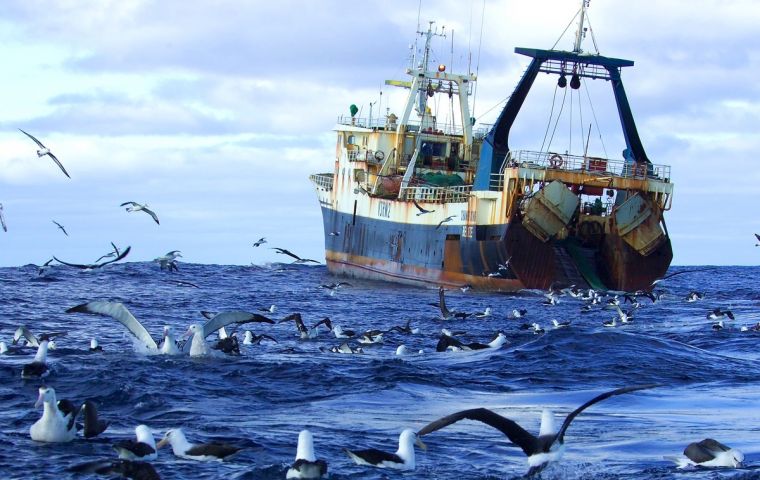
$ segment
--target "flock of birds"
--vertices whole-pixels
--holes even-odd
[[[278,320],[270,318],[277,310],[276,306],[260,307],[260,313],[243,311],[201,312],[206,321],[191,324],[180,340],[175,338],[170,327],[164,326],[161,336],[153,336],[121,302],[92,301],[68,308],[67,313],[107,316],[123,325],[134,337],[138,351],[148,354],[203,356],[241,355],[237,331],[228,335],[226,328],[253,324],[268,325],[294,322],[299,340],[313,340],[323,331],[345,342],[337,346],[319,349],[325,352],[344,354],[362,354],[362,345],[381,343],[386,334],[413,335],[421,332],[409,322],[382,330],[371,330],[360,333],[333,323],[330,318],[324,318],[307,327],[300,313],[293,313]],[[427,448],[420,438],[463,420],[478,421],[500,431],[527,456],[528,467],[527,476],[533,476],[563,456],[565,435],[572,421],[587,408],[611,397],[658,387],[649,384],[628,386],[605,392],[589,400],[569,414],[558,429],[554,426],[554,415],[548,411],[543,412],[538,435],[532,434],[510,419],[484,408],[467,409],[435,420],[418,430],[406,429],[401,432],[396,452],[374,449],[344,449],[346,455],[358,465],[405,470],[416,469],[415,447]],[[94,473],[140,479],[156,479],[160,477],[150,462],[156,458],[158,449],[169,444],[176,457],[200,461],[228,459],[240,451],[242,447],[220,443],[191,444],[181,428],[169,429],[157,444],[148,425],[137,425],[134,439],[115,442],[113,447],[119,458],[90,461],[72,467],[73,472]],[[68,442],[77,438],[80,430],[85,438],[95,437],[107,429],[109,423],[98,416],[96,404],[88,400],[78,407],[70,400],[58,399],[53,388],[41,385],[36,407],[43,407],[42,417],[30,427],[29,434],[34,441],[51,443]],[[544,295],[547,309],[563,301],[579,301],[582,314],[596,308],[614,310],[616,315],[605,327],[630,324],[643,298],[653,303],[662,299],[663,293],[652,291],[615,294],[552,286]],[[49,332],[36,336],[24,325],[14,333],[12,351],[4,342],[0,342],[0,354],[25,353],[21,343],[37,349],[34,360],[22,368],[21,376],[26,379],[42,379],[51,374],[47,364],[48,353],[66,332]],[[742,452],[708,438],[688,445],[682,455],[669,457],[678,467],[741,467],[744,459]],[[328,461],[316,457],[311,432],[303,429],[299,434],[294,464],[287,470],[286,478],[322,478],[327,475]],[[489,342],[466,342],[456,337],[465,333],[443,328],[435,348],[436,352],[460,352],[498,349],[509,343],[506,333],[498,331]],[[446,302],[445,288],[439,287],[437,302],[431,302],[441,320],[493,317],[490,307],[476,313],[450,309]],[[272,335],[258,334],[246,330],[242,344],[257,344],[264,340],[278,343]],[[710,320],[736,319],[731,311],[716,308],[705,315]],[[536,322],[521,324],[519,328],[540,334],[546,331]],[[320,285],[333,295],[341,288],[352,286],[345,282]],[[689,303],[704,300],[705,293],[693,291],[681,299]],[[395,351],[396,355],[425,354],[424,350],[413,351],[401,343]],[[523,319],[529,315],[526,309],[514,309],[507,318]],[[179,252],[173,250],[161,259],[168,265],[175,262]],[[90,351],[97,353],[104,351],[95,338],[90,340]],[[294,258],[294,264],[308,261],[284,249],[276,250]],[[553,328],[568,328],[572,323],[553,320]],[[631,303],[631,309],[624,311],[620,303]],[[114,246],[114,258],[124,255]],[[262,238],[253,245],[260,246],[267,241]],[[211,341],[206,339],[214,334],[218,337]],[[465,292],[470,288],[465,285],[461,289]]]

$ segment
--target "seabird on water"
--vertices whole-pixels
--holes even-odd
[[[541,426],[538,437],[533,435],[511,420],[485,408],[478,408],[461,411],[436,420],[423,427],[418,433],[420,437],[438,430],[464,419],[476,420],[497,429],[507,436],[512,443],[521,448],[528,458],[529,469],[526,475],[527,477],[537,474],[550,463],[560,459],[564,451],[564,436],[568,428],[577,415],[594,404],[614,396],[655,387],[655,384],[624,387],[603,393],[593,398],[571,412],[566,418],[558,431],[554,432],[554,421],[553,414],[546,409],[542,414]]]
[[[426,214],[435,212],[435,210],[428,210],[419,205],[416,200],[413,200],[413,202],[414,206],[418,209],[419,213],[415,214],[418,216]]]
[[[297,446],[297,450],[294,463],[288,470],[286,474],[286,479],[319,479],[326,475],[328,467],[327,462],[321,459],[317,460],[314,452],[312,432],[303,429],[299,434]]]
[[[484,311],[475,313],[474,316],[477,318],[484,318],[492,316],[492,311],[491,307],[486,307]]]
[[[512,312],[512,318],[521,318],[528,314],[527,309],[513,309]]]
[[[375,329],[369,330],[365,332],[359,337],[358,342],[364,344],[368,344],[383,343],[383,336],[385,332]]]
[[[266,243],[267,243],[267,241],[265,237],[261,237],[260,239],[253,243],[253,247],[258,247],[263,244]]]
[[[186,438],[181,428],[169,429],[162,440],[160,440],[156,446],[158,450],[167,444],[171,445],[174,455],[182,458],[201,461],[216,460],[223,460],[240,451],[243,448],[226,444],[216,443],[190,444]]]
[[[50,371],[46,363],[48,349],[49,339],[45,334],[40,336],[38,349],[32,362],[23,366],[21,374],[21,377],[25,379],[36,378],[43,378],[49,375]]]
[[[117,475],[121,477],[137,480],[161,480],[155,469],[150,463],[123,459],[117,460],[100,460],[87,462],[70,467],[68,471],[76,473],[87,473],[113,476]]]
[[[30,427],[30,435],[32,440],[42,442],[68,442],[72,440],[76,437],[77,430],[75,422],[77,410],[63,412],[59,407],[59,403],[66,402],[62,405],[70,406],[70,402],[65,401],[57,402],[55,391],[52,387],[47,387],[43,386],[39,388],[39,395],[35,405],[35,409],[44,404],[43,414],[41,418]]]
[[[719,322],[713,323],[711,328],[716,331],[719,331],[723,329],[724,327],[723,321],[721,319]]]
[[[394,326],[388,329],[387,332],[397,331],[397,332],[405,334],[419,334],[421,330],[417,327],[413,328],[411,326],[411,319],[408,319],[406,323],[403,327],[401,326]]]
[[[48,155],[58,166],[65,175],[69,178],[71,178],[61,163],[55,155],[36,138],[30,134],[23,130],[19,128],[20,131],[26,135],[36,143],[39,147],[37,154],[39,158]]]
[[[485,343],[474,342],[465,344],[451,335],[449,331],[443,331],[436,346],[436,352],[444,352],[448,350],[455,351],[472,351],[490,349],[498,349],[506,343],[508,342],[505,334],[501,332],[497,332],[489,343],[483,344]]]
[[[404,429],[399,436],[399,445],[398,449],[394,454],[373,448],[361,450],[350,450],[344,448],[344,452],[357,464],[382,468],[389,468],[405,470],[414,470],[416,466],[414,445],[417,445],[425,451],[426,447],[417,434],[411,429]]]
[[[282,323],[290,321],[295,321],[297,329],[298,329],[300,338],[303,340],[313,339],[317,337],[319,332],[319,326],[324,325],[328,330],[332,331],[332,324],[329,318],[326,317],[318,322],[310,328],[306,327],[303,321],[300,313],[293,313],[276,323]]]
[[[155,258],[153,261],[159,264],[161,270],[168,270],[170,273],[173,269],[175,271],[179,271],[178,266],[176,259],[179,257],[182,257],[181,252],[177,250],[173,250],[162,256]]]
[[[164,326],[163,331],[163,339],[161,344],[159,348],[159,353],[166,355],[177,355],[181,353],[174,337],[169,326]]]
[[[261,307],[260,306],[259,311],[271,313],[275,313],[277,308],[276,305],[272,304],[269,308]]]
[[[135,427],[135,432],[136,440],[126,440],[115,443],[112,448],[117,452],[120,459],[135,460],[141,460],[148,461],[155,460],[157,456],[156,444],[152,432],[148,426],[142,424]]]
[[[346,282],[338,282],[336,283],[324,284],[320,285],[321,287],[326,289],[330,291],[331,296],[335,294],[338,289],[344,286],[351,286],[351,284]]]
[[[295,259],[293,263],[305,263],[310,262],[319,264],[321,262],[311,259],[302,258],[286,249],[275,247],[271,248],[276,250],[276,253],[283,254],[291,257]]]
[[[451,311],[447,308],[445,300],[445,291],[443,286],[439,286],[439,302],[435,303],[430,303],[429,305],[439,308],[440,314],[440,318],[444,320],[448,320],[456,318],[464,319],[471,315],[469,313],[453,311]]]
[[[695,302],[704,298],[704,293],[699,292],[695,291],[691,291],[685,298],[685,301],[690,303]]]
[[[160,223],[156,213],[149,209],[147,204],[140,204],[136,202],[132,201],[121,203],[120,206],[126,206],[126,212],[137,212],[142,211],[150,215],[156,223],[160,225]]]
[[[605,307],[605,309],[611,309],[617,311],[618,317],[623,324],[631,323],[633,320],[634,314],[633,310],[629,310],[625,312],[621,309],[619,305],[610,304]]]
[[[336,324],[332,326],[331,330],[334,336],[339,339],[353,338],[357,333],[353,330],[344,330],[341,326]]]
[[[90,400],[86,400],[81,406],[80,411],[84,416],[84,426],[83,433],[86,438],[91,438],[97,436],[107,429],[110,423],[109,422],[99,418],[97,408],[94,402]]]
[[[707,438],[699,442],[693,442],[686,447],[683,453],[684,456],[666,456],[665,459],[675,462],[679,468],[687,468],[696,466],[705,467],[723,467],[738,468],[743,466],[744,454],[738,450],[729,447],[711,438]]]
[[[131,246],[128,246],[125,250],[120,253],[117,257],[111,260],[105,261],[100,263],[84,264],[78,264],[66,262],[61,260],[54,256],[53,257],[54,260],[62,264],[84,270],[91,270],[95,269],[100,268],[106,265],[117,262],[125,258],[129,253],[131,249]]]
[[[69,235],[63,226],[59,223],[54,220],[51,221],[67,236],[69,236]]]
[[[706,315],[706,319],[715,320],[722,319],[723,317],[727,317],[731,320],[735,320],[734,314],[729,310],[722,310],[719,308],[715,308],[714,310]]]
[[[270,336],[265,334],[257,335],[246,329],[244,336],[243,345],[258,345],[262,340],[267,339],[273,341],[274,343],[278,343],[276,339]]]
[[[97,339],[93,338],[90,341],[90,346],[89,351],[92,352],[102,352],[103,350],[102,346],[100,346]]]
[[[20,341],[21,337],[24,337],[26,341],[26,346],[33,347],[39,347],[43,336],[49,340],[62,336],[66,336],[67,332],[54,332],[41,334],[39,338],[34,335],[25,325],[21,325],[15,331],[12,343],[15,345]],[[50,350],[54,348],[49,346]]]
[[[555,329],[568,327],[571,325],[571,321],[566,321],[560,322],[555,319],[552,322]]]
[[[328,351],[333,353],[350,354],[364,354],[362,347],[351,347],[346,341],[340,345],[331,347],[329,350],[320,347],[320,351]]]
[[[183,351],[189,351],[190,356],[201,356],[211,354],[210,348],[205,340],[206,337],[226,326],[233,324],[241,324],[254,322],[274,324],[274,321],[260,314],[241,311],[227,311],[218,313],[202,325],[197,323],[190,326],[184,336],[189,338],[192,334],[192,339],[183,345]]]

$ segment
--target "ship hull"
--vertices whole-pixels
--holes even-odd
[[[593,249],[583,248],[572,240],[542,242],[533,236],[515,218],[509,224],[478,226],[474,238],[462,237],[463,226],[435,226],[403,223],[343,213],[322,205],[327,269],[335,275],[420,286],[441,285],[454,288],[468,285],[477,290],[511,292],[523,289],[544,289],[555,283],[579,287],[628,291],[650,288],[653,281],[666,273],[672,256],[669,239],[662,243],[656,252],[645,257],[624,246],[617,236],[610,234]]]

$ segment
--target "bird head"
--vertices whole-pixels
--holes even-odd
[[[55,390],[51,387],[41,386],[38,391],[38,398],[35,404],[35,408],[39,408],[43,403],[50,403],[55,404],[56,400],[55,394]]]

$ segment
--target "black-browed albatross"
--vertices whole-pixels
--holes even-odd
[[[148,461],[155,460],[157,456],[156,444],[151,429],[145,425],[142,424],[135,427],[135,440],[130,439],[118,442],[113,445],[113,448],[121,459],[134,460],[141,460]]]
[[[77,264],[63,261],[54,256],[53,257],[54,260],[62,264],[84,270],[91,270],[103,267],[103,266],[117,262],[123,259],[128,255],[131,250],[131,246],[128,246],[125,250],[120,253],[117,257],[111,260],[105,261],[100,263],[84,264]]]
[[[315,457],[312,433],[308,430],[302,430],[299,434],[297,446],[297,450],[294,463],[288,470],[286,474],[286,479],[319,479],[326,475],[328,467],[326,461]]]
[[[737,450],[729,447],[711,438],[707,438],[699,442],[694,442],[688,445],[685,449],[682,456],[665,456],[664,458],[677,464],[678,468],[687,468],[696,466],[705,467],[724,467],[737,468],[743,466],[744,454]]]
[[[160,223],[156,213],[149,209],[147,204],[140,204],[136,202],[132,201],[121,203],[120,206],[126,206],[126,212],[137,212],[142,211],[150,215],[156,223],[160,225]]]
[[[351,450],[344,448],[344,452],[357,464],[382,468],[388,468],[404,470],[414,470],[416,466],[415,452],[414,448],[415,444],[424,450],[426,447],[417,434],[411,429],[404,429],[399,436],[399,445],[398,449],[394,454],[373,448],[361,450]]]
[[[529,470],[525,476],[531,476],[541,472],[550,462],[559,461],[564,451],[564,436],[568,428],[577,415],[594,404],[614,396],[632,392],[656,387],[656,384],[650,384],[625,387],[606,392],[593,398],[571,412],[566,418],[558,431],[554,432],[554,422],[553,415],[547,410],[543,411],[539,435],[535,436],[528,432],[514,421],[485,408],[478,408],[461,411],[433,421],[417,432],[420,437],[443,428],[464,419],[476,420],[495,428],[508,437],[511,442],[520,447],[528,457]]]
[[[186,438],[181,428],[169,429],[162,440],[158,442],[157,446],[158,450],[167,444],[170,444],[175,455],[182,458],[202,461],[215,460],[222,460],[242,450],[242,447],[233,446],[228,444],[216,443],[191,444]]]
[[[69,178],[71,178],[65,169],[62,164],[54,154],[44,145],[36,138],[30,134],[23,130],[19,128],[19,130],[31,139],[41,148],[37,150],[37,154],[39,158],[48,155],[58,166],[65,175]]]

